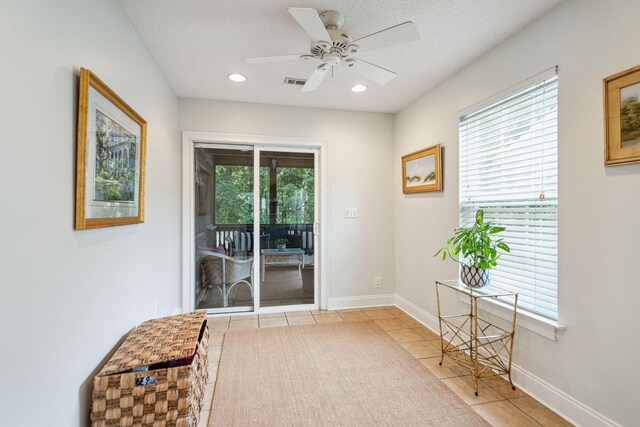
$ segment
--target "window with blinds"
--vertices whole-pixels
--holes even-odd
[[[557,76],[554,72],[546,78],[463,115],[459,122],[460,156],[460,226],[467,227],[473,225],[476,210],[483,209],[487,219],[507,229],[500,235],[511,248],[511,253],[501,255],[496,266],[491,271],[491,286],[519,293],[519,307],[552,319],[557,319],[557,216],[558,212],[557,135]]]

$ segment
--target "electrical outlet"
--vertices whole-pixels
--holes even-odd
[[[345,212],[344,216],[347,218],[356,218],[358,217],[358,213],[357,208],[345,208]]]
[[[381,288],[382,286],[382,278],[380,277],[374,277],[374,288]]]

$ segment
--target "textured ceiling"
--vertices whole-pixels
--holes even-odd
[[[470,62],[558,4],[561,0],[376,0],[357,1],[224,0],[119,0],[178,96],[198,98],[365,111],[396,112]],[[342,29],[356,39],[409,20],[414,22],[421,37],[419,41],[359,54],[360,58],[395,72],[399,75],[385,86],[379,86],[339,66],[334,75],[327,77],[318,91],[301,93],[299,86],[283,85],[284,77],[307,78],[319,63],[303,61],[253,65],[245,63],[244,58],[309,53],[310,39],[287,11],[289,6],[314,8],[320,12],[333,9],[342,12],[346,18]],[[243,73],[249,80],[241,84],[231,82],[225,77],[231,73]],[[367,84],[370,89],[363,93],[355,94],[348,89],[357,82]]]

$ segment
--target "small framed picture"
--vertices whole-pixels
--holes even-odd
[[[442,191],[442,170],[441,145],[439,144],[408,154],[402,157],[402,172],[403,194],[425,192]]]
[[[603,79],[605,127],[605,165],[617,165],[636,162],[640,162],[640,66],[639,66]]]
[[[144,221],[144,187],[145,177],[146,121],[141,117],[89,70],[81,68],[80,73],[77,149],[76,182],[76,206],[75,229],[83,229],[139,223]]]

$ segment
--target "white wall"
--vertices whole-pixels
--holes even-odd
[[[329,234],[327,268],[327,293],[329,298],[387,294],[394,293],[394,213],[390,203],[393,198],[393,167],[390,160],[393,156],[393,114],[368,113],[219,101],[210,101],[180,98],[179,103],[179,126],[181,130],[257,135],[301,137],[326,139],[328,148],[328,172],[327,183]],[[357,207],[360,215],[357,219],[344,218],[345,207]],[[383,276],[382,289],[373,289],[373,276]]]
[[[177,99],[117,2],[107,0],[23,1],[3,1],[0,6],[0,39],[3,45],[0,72],[0,214],[0,360],[4,369],[0,386],[0,426],[65,426],[88,425],[90,380],[121,337],[142,320],[172,313],[179,304],[180,256],[180,135],[177,129]],[[78,71],[81,66],[89,68],[148,121],[146,218],[143,224],[74,232],[75,161]]]
[[[635,359],[640,350],[637,327],[640,323],[640,277],[638,273],[638,242],[640,238],[640,164],[604,168],[603,160],[602,78],[640,64],[640,1],[602,1],[590,0],[565,2],[422,97],[397,115],[395,136],[396,276],[396,293],[432,314],[436,314],[434,281],[439,278],[454,278],[457,273],[456,264],[432,258],[432,254],[443,244],[457,225],[458,183],[458,112],[554,65],[559,65],[559,269],[559,317],[568,326],[556,343],[526,330],[518,330],[515,363],[591,408],[623,426],[637,425],[640,415],[637,394],[640,378]],[[444,193],[401,195],[399,162],[401,155],[440,142],[444,147]]]

